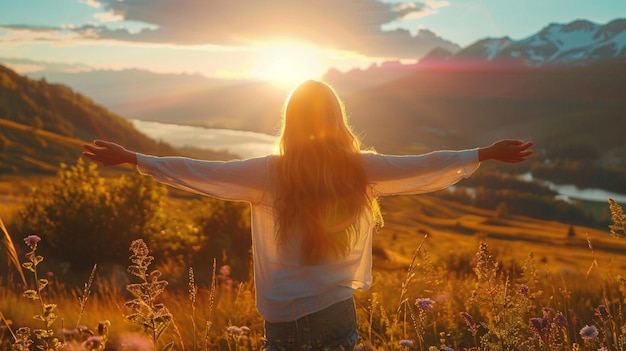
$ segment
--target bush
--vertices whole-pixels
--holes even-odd
[[[206,275],[215,258],[219,266],[228,265],[232,270],[232,277],[239,281],[245,281],[250,278],[251,250],[252,241],[250,231],[250,209],[248,203],[238,202],[230,202],[204,196],[196,205],[197,215],[193,220],[198,229],[198,237],[200,244],[191,264],[202,274]]]
[[[163,230],[164,224],[163,220],[155,220],[162,211],[161,204],[167,190],[151,178],[134,174],[121,176],[115,179],[107,179],[99,175],[96,164],[87,164],[80,158],[74,166],[62,165],[55,181],[48,186],[34,189],[31,199],[20,212],[17,225],[21,233],[37,233],[46,239],[50,249],[49,256],[78,267],[89,267],[93,264],[123,262],[128,258],[128,246],[137,237],[149,237]]]

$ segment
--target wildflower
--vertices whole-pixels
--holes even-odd
[[[240,326],[241,331],[245,334],[249,334],[251,332],[250,328],[246,326],[242,326],[241,328]]]
[[[596,339],[599,333],[597,327],[593,325],[589,326],[590,325],[587,325],[581,329],[579,333],[584,341],[591,341]]]
[[[529,319],[529,323],[530,329],[538,336],[541,338],[545,337],[548,327],[549,324],[547,318],[542,318],[537,317]]]
[[[104,321],[100,321],[98,325],[98,335],[102,336],[108,334],[109,328],[111,326],[111,322],[108,320],[102,320]]]
[[[563,327],[567,326],[567,320],[564,314],[560,312],[559,312],[555,315],[554,320],[555,324],[559,327]]]
[[[37,247],[38,242],[42,241],[41,240],[41,238],[39,236],[35,235],[30,235],[25,238],[24,239],[25,244],[29,246],[31,250],[35,250]]]
[[[440,294],[435,298],[435,302],[440,304],[444,304],[450,300],[450,294],[446,292]]]
[[[231,326],[227,328],[227,331],[232,334],[238,335],[242,333],[244,331],[240,328],[235,326]]]
[[[609,198],[610,211],[612,215],[612,219],[613,225],[609,225],[610,231],[611,236],[618,238],[626,236],[626,214],[618,203],[612,199]]]
[[[474,269],[475,273],[479,279],[490,280],[494,279],[498,271],[499,265],[495,260],[490,252],[486,243],[481,243],[479,246],[479,250],[476,255],[477,260]]]
[[[410,348],[414,347],[414,343],[410,340],[403,339],[405,340],[401,340],[399,343],[400,346]]]
[[[528,296],[530,290],[529,286],[525,285],[526,284],[521,284],[519,287],[519,291],[522,295],[527,296]]]
[[[76,337],[79,333],[78,329],[71,329],[61,328],[57,333],[58,336],[64,340],[71,340]]]
[[[415,304],[416,306],[425,311],[427,310],[431,310],[432,309],[435,302],[432,300],[428,298],[417,298]]]
[[[88,339],[84,341],[83,346],[90,350],[93,349],[99,349],[102,344],[102,339],[98,336],[92,336],[88,338]]]
[[[152,342],[149,337],[140,334],[130,333],[125,333],[111,341],[112,345],[111,350],[139,351],[150,350],[154,350],[155,348]],[[107,347],[109,344],[107,341]]]
[[[599,305],[598,307],[594,309],[595,313],[595,315],[599,317],[603,321],[605,321],[611,318],[612,317],[608,311],[607,307],[604,305]]]
[[[147,246],[143,240],[139,239],[132,241],[129,250],[133,252],[134,256],[143,257],[147,256],[149,254],[149,250]]]
[[[471,333],[475,336],[479,328],[479,324],[476,323],[474,319],[469,313],[465,312],[460,312],[460,313],[468,327]]]

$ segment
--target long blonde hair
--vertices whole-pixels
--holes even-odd
[[[359,234],[359,222],[363,215],[370,215],[379,220],[380,212],[376,201],[369,196],[366,174],[360,158],[361,146],[360,141],[348,125],[344,106],[332,87],[320,81],[310,80],[299,85],[291,92],[284,106],[282,130],[279,142],[279,155],[276,165],[277,196],[275,200],[278,244],[288,243],[294,233],[300,233],[302,237],[300,252],[302,264],[315,264],[329,257],[344,257]]]

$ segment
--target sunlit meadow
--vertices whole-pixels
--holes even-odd
[[[425,233],[416,246],[410,262],[403,270],[376,269],[372,289],[356,294],[360,339],[357,350],[473,350],[624,350],[626,346],[626,326],[623,313],[626,281],[623,277],[602,274],[572,275],[553,273],[541,267],[531,252],[523,262],[504,261],[486,243],[480,243],[474,252],[461,253],[456,257],[436,264],[423,244],[431,238]],[[100,275],[95,265],[81,289],[67,289],[49,272],[41,272],[40,265],[44,259],[37,250],[42,238],[33,234],[24,237],[23,242],[15,243],[2,223],[3,241],[7,258],[17,275],[0,287],[0,348],[18,350],[257,350],[263,348],[263,323],[254,306],[253,282],[234,282],[228,266],[213,267],[211,277],[195,277],[194,267],[187,267],[187,289],[168,289],[168,277],[163,275],[144,241],[139,238],[130,244],[126,283],[122,286],[110,277]],[[626,236],[626,216],[618,202],[608,200],[613,222],[607,233],[617,239]]]

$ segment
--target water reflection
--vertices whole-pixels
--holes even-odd
[[[239,155],[243,158],[248,158],[266,155],[273,152],[277,138],[276,136],[253,132],[235,130],[206,128],[193,126],[159,123],[161,122],[134,120],[130,120],[136,129],[153,139],[164,141],[176,147],[182,147],[189,146],[203,149],[226,150]]]
[[[576,186],[571,184],[557,184],[547,181],[541,181],[542,183],[558,193],[560,197],[566,200],[570,199],[605,202],[608,201],[609,197],[620,203],[626,203],[626,195],[611,192],[601,189],[589,188],[591,189],[580,189]],[[527,173],[522,176],[522,180],[533,181],[532,173]]]

